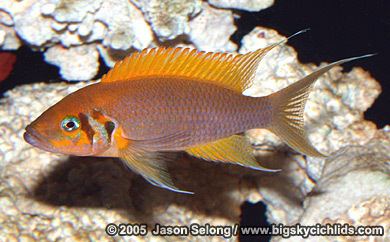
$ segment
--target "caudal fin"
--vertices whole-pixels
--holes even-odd
[[[325,155],[317,151],[310,143],[305,132],[303,116],[305,105],[309,94],[315,81],[323,74],[335,66],[358,59],[372,56],[372,54],[350,58],[337,61],[318,69],[309,75],[281,90],[269,96],[271,100],[273,111],[272,122],[268,129],[277,135],[292,148],[302,153],[310,156],[321,157]]]

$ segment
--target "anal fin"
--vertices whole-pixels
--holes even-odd
[[[265,171],[274,172],[279,170],[270,169],[262,167],[256,160],[253,154],[249,143],[245,137],[240,135],[234,135],[227,138],[222,139],[209,143],[190,148],[186,150],[187,153],[195,157],[200,158],[211,161],[218,161],[238,164],[247,167],[258,170]]]

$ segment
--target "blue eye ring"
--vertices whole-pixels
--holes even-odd
[[[69,115],[64,118],[61,123],[61,128],[66,131],[69,132],[76,130],[80,127],[80,121],[77,117]]]

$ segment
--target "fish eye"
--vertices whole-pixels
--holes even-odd
[[[69,132],[78,129],[80,126],[80,121],[77,117],[73,116],[67,116],[62,120],[61,125],[62,129]]]

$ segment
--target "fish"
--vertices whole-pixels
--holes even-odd
[[[261,128],[270,130],[282,139],[288,146],[305,155],[319,157],[326,156],[313,147],[307,137],[304,127],[303,115],[306,102],[316,80],[334,66],[371,55],[343,59],[324,66],[283,89],[267,96],[259,97],[244,96],[242,93],[252,85],[257,67],[264,55],[281,43],[277,43],[246,54],[221,53],[206,52],[193,49],[177,47],[158,47],[135,52],[116,64],[110,71],[103,76],[100,82],[89,85],[70,94],[48,109],[25,128],[24,138],[26,142],[45,151],[80,156],[118,157],[132,170],[141,175],[152,184],[173,191],[183,193],[193,193],[176,187],[167,168],[167,163],[173,160],[175,153],[184,151],[190,155],[204,160],[231,163],[262,171],[276,171],[263,167],[256,159],[250,144],[243,134],[247,130]]]

